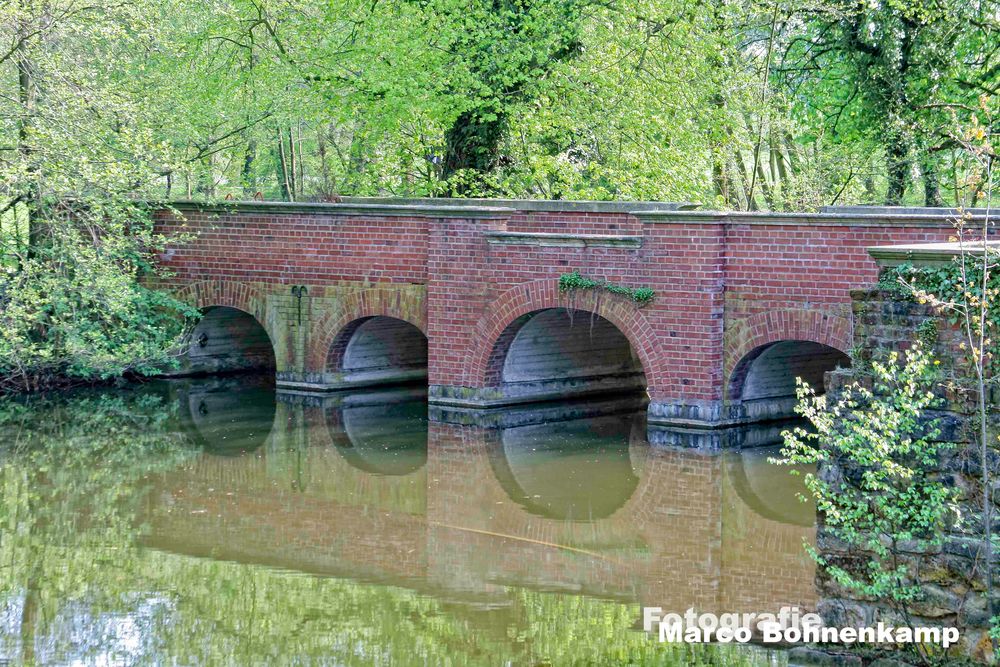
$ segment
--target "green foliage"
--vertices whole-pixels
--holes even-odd
[[[0,54],[0,119],[3,168],[0,172],[0,389],[39,389],[66,379],[85,381],[106,379],[127,372],[149,373],[166,360],[192,313],[185,305],[138,283],[158,279],[151,260],[170,240],[154,236],[149,213],[134,202],[154,193],[149,187],[183,159],[163,129],[176,110],[167,89],[156,88],[173,41],[169,9],[153,3],[129,2],[80,7],[71,2],[29,2],[7,3],[0,11],[0,39],[14,47]],[[145,76],[155,63],[156,75]]]
[[[879,287],[902,298],[933,306],[943,320],[952,326],[964,325],[967,317],[974,330],[979,328],[981,311],[985,316],[984,329],[988,345],[990,340],[1000,329],[1000,308],[996,308],[997,298],[1000,293],[1000,271],[991,269],[984,284],[982,257],[973,254],[966,257],[964,263],[961,257],[944,265],[920,266],[905,264],[885,269],[880,276]],[[1000,368],[1000,359],[986,349],[984,353],[984,369],[992,378]],[[920,327],[934,327],[937,331],[937,325],[934,320],[929,320]],[[977,351],[966,346],[971,359],[974,364]],[[984,299],[987,307],[981,309]]]
[[[998,80],[997,53],[992,44],[998,27],[996,0],[972,4],[958,0],[875,0],[863,3],[841,0],[824,0],[802,15],[803,24],[785,24],[778,40],[781,55],[775,69],[783,88],[795,91],[793,112],[807,124],[825,132],[832,140],[857,145],[867,144],[881,153],[887,190],[881,201],[894,205],[904,203],[916,166],[923,176],[924,192],[907,200],[930,206],[941,205],[946,196],[941,187],[951,179],[955,204],[962,201],[963,158],[956,126],[983,103],[995,109]],[[967,202],[971,189],[964,193]]]
[[[630,288],[607,281],[599,281],[583,277],[579,272],[574,271],[560,276],[559,281],[560,292],[570,292],[575,290],[598,289],[626,297],[638,305],[642,306],[652,302],[655,297],[655,292],[649,287]]]
[[[811,549],[814,558],[839,584],[863,596],[885,601],[901,609],[921,595],[920,586],[913,581],[899,555],[902,550],[915,551],[940,544],[948,524],[956,520],[956,492],[937,477],[941,456],[955,445],[939,441],[940,427],[928,413],[939,403],[933,392],[936,362],[916,343],[901,361],[894,352],[886,360],[872,362],[872,390],[854,383],[829,401],[800,380],[796,412],[808,420],[813,430],[798,427],[785,433],[781,464],[820,464],[819,473],[806,475],[805,482],[822,515],[825,530],[861,560],[838,557],[835,551],[822,554]]]
[[[140,283],[137,278],[154,276],[145,248],[158,246],[165,241],[153,237],[148,215],[131,205],[120,207],[98,204],[66,215],[40,214],[34,224],[45,225],[47,236],[28,254],[21,255],[17,270],[0,273],[0,389],[36,390],[68,381],[106,380],[127,373],[151,374],[173,361],[169,354],[178,344],[188,322],[199,314],[191,307]],[[95,245],[92,234],[101,240]]]
[[[917,328],[916,333],[917,339],[925,350],[933,350],[939,336],[939,330],[938,321],[934,319],[929,319],[922,322]]]

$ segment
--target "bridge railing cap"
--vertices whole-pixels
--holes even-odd
[[[859,211],[803,212],[787,212],[691,211],[662,211],[634,210],[630,212],[643,223],[656,224],[679,224],[696,222],[747,225],[802,225],[847,226],[934,227],[953,226],[957,216],[954,211],[947,212],[943,209],[930,209],[930,213],[913,213],[922,209],[907,209],[903,211],[881,212],[881,209],[870,210],[866,207],[856,207]],[[966,222],[981,222],[986,217],[985,213],[970,212],[966,218]]]
[[[486,218],[506,218],[517,212],[513,209],[493,206],[448,206],[430,205],[340,202],[292,202],[270,201],[239,201],[229,200],[218,202],[207,202],[183,200],[165,203],[164,207],[182,210],[196,210],[214,212],[277,213],[302,213],[332,215],[358,215],[412,217],[457,218],[473,219]]]
[[[660,211],[694,210],[701,206],[697,202],[672,202],[654,201],[648,202],[626,201],[526,199],[446,198],[404,198],[382,197],[344,197],[343,201],[348,203],[393,204],[428,206],[446,206],[450,207],[475,206],[508,208],[523,212],[568,212],[591,213],[628,213],[637,208]]]
[[[921,266],[940,265],[950,263],[963,252],[975,256],[982,256],[985,248],[992,252],[1000,253],[1000,241],[990,241],[985,244],[981,242],[964,243],[952,242],[929,243],[874,246],[867,248],[868,252],[880,267],[886,267],[897,266],[901,264],[912,264]]]

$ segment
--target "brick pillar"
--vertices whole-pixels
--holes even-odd
[[[667,216],[655,212],[634,214],[643,222],[643,255],[646,278],[657,290],[657,297],[646,313],[655,334],[661,366],[651,375],[647,369],[650,399],[648,417],[651,424],[661,424],[711,426],[720,424],[724,420],[722,385],[725,247],[725,215],[717,213],[687,212]]]

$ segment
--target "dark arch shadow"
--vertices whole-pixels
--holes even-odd
[[[327,353],[326,372],[340,375],[338,383],[345,387],[426,381],[428,360],[428,344],[426,335],[416,326],[404,320],[388,316],[373,316],[356,319],[345,326],[335,337]]]
[[[188,368],[186,373],[191,375],[248,372],[274,372],[276,365],[273,344],[265,328],[253,315],[242,310],[227,306],[213,306],[202,309],[203,315],[191,332],[187,342],[185,361]]]
[[[530,312],[512,321],[495,341],[487,366],[486,381],[492,386],[498,386],[507,398],[526,401],[561,400],[567,397],[589,394],[632,393],[645,392],[647,384],[642,363],[626,335],[611,322],[593,312],[567,308],[549,308]]]
[[[276,399],[273,384],[269,378],[201,378],[173,381],[172,393],[180,405],[181,427],[194,444],[208,453],[223,456],[236,456],[259,449],[268,439],[273,429],[276,413]]]
[[[796,399],[796,379],[801,378],[820,394],[825,391],[824,378],[826,373],[840,367],[850,367],[850,358],[844,352],[823,344],[804,340],[783,340],[759,346],[743,357],[736,365],[728,383],[728,396],[734,416],[745,421],[757,421],[793,418]]]
[[[639,481],[630,453],[630,443],[635,417],[632,413],[509,428],[502,431],[498,439],[488,450],[491,467],[500,485],[510,499],[534,515],[565,521],[585,521],[607,518],[624,506],[636,491]]]
[[[346,461],[355,468],[373,474],[389,476],[400,476],[415,472],[425,466],[427,461],[428,427],[428,410],[426,398],[403,400],[391,400],[388,396],[385,401],[369,404],[326,408],[326,421],[332,442]]]

